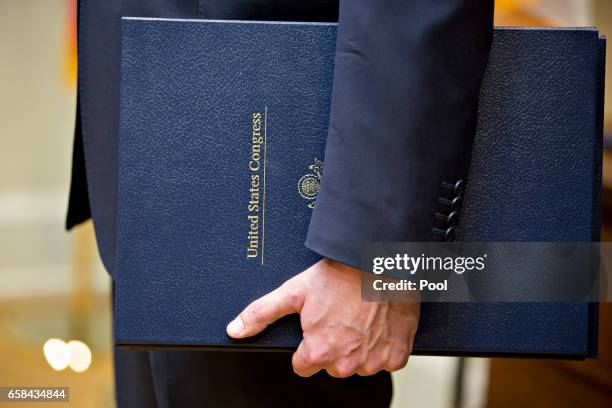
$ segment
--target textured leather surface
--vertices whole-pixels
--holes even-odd
[[[124,20],[119,160],[118,255],[116,314],[117,344],[153,346],[240,346],[280,348],[296,346],[301,336],[295,318],[274,325],[257,338],[235,343],[225,335],[225,324],[250,302],[317,260],[317,256],[303,247],[311,210],[296,187],[315,157],[322,158],[325,145],[335,46],[335,25],[303,24],[254,24],[136,20]],[[598,184],[600,136],[597,131],[597,32],[592,30],[535,30],[497,29],[481,96],[478,132],[458,235],[459,239],[487,241],[588,241],[598,238]],[[595,320],[593,306],[585,304],[428,304],[423,307],[421,326],[415,342],[414,354],[546,354],[579,357],[589,354]],[[268,106],[265,266],[246,259],[251,113],[264,110]]]

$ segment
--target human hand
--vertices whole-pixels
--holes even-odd
[[[418,325],[420,302],[365,302],[361,300],[361,282],[360,271],[347,265],[327,259],[323,259],[286,282],[275,290],[251,303],[227,327],[227,334],[238,339],[252,336],[262,331],[270,324],[288,314],[299,313],[303,332],[303,340],[293,355],[292,362],[295,373],[303,377],[309,377],[322,370],[326,370],[331,376],[342,378],[355,374],[366,376],[374,374],[382,370],[395,371],[406,365]]]

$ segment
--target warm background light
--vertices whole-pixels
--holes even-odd
[[[88,346],[84,343],[80,341],[76,340],[72,340],[67,343],[66,348],[66,353],[68,357],[69,365],[71,369],[78,373],[86,371],[89,367],[92,361],[92,355],[90,350]]]
[[[66,343],[60,339],[52,338],[45,342],[43,348],[43,352],[47,362],[54,370],[59,371],[63,370],[67,367],[69,363],[68,358],[66,351]]]
[[[75,372],[80,373],[86,371],[92,363],[92,354],[90,348],[84,342],[77,340],[71,340],[67,343],[60,339],[52,338],[45,342],[43,349],[44,356],[49,365],[56,371],[62,371],[68,366]]]

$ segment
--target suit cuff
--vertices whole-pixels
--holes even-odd
[[[312,251],[315,252],[323,257],[345,264],[355,268],[360,269],[361,254],[360,250],[362,246],[362,242],[348,242],[343,240],[341,241],[321,234],[311,229],[305,242],[305,246]]]

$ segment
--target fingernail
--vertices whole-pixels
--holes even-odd
[[[231,337],[239,336],[244,329],[244,325],[242,319],[238,317],[228,324],[227,328],[227,332]]]

